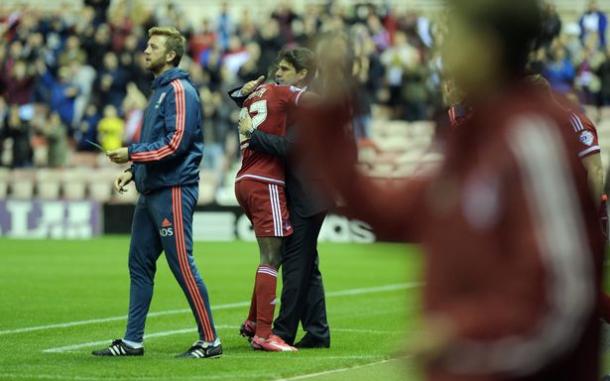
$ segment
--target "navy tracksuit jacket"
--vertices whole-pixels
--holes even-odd
[[[140,142],[130,145],[128,150],[136,187],[140,195],[135,210],[129,256],[130,286],[130,306],[125,340],[142,343],[146,318],[152,297],[156,262],[163,250],[171,270],[185,293],[196,320],[201,340],[215,341],[216,335],[206,287],[196,267],[192,253],[192,221],[194,209],[198,198],[199,166],[203,155],[202,108],[197,92],[191,83],[187,73],[176,67],[164,72],[153,81],[153,92],[145,111]]]

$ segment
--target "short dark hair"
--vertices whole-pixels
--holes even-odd
[[[542,31],[543,15],[542,4],[540,0],[499,1],[495,0],[463,0],[451,2],[451,8],[461,17],[483,33],[488,33],[497,38],[503,52],[502,62],[509,74],[523,74],[525,71],[529,53],[534,49]]]
[[[153,27],[148,30],[148,34],[149,38],[155,35],[166,36],[166,45],[165,43],[166,52],[174,51],[176,56],[172,62],[173,66],[178,66],[185,52],[186,48],[186,39],[176,28],[172,27]]]
[[[304,82],[309,83],[314,77],[316,72],[317,66],[315,55],[312,50],[302,47],[296,47],[292,48],[283,49],[278,55],[276,62],[277,63],[284,60],[291,64],[295,68],[297,72],[307,69],[307,75]]]

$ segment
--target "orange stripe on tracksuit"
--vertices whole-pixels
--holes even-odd
[[[136,152],[131,154],[131,159],[135,162],[144,162],[161,160],[163,158],[176,152],[181,142],[184,135],[185,121],[186,116],[184,88],[179,79],[170,83],[174,90],[175,101],[176,105],[176,123],[175,130],[170,141],[167,145],[153,151]]]
[[[190,266],[185,244],[182,211],[182,196],[180,187],[172,187],[172,204],[175,226],[175,238],[179,264],[180,264],[180,269],[190,297],[195,307],[195,312],[197,319],[203,330],[206,341],[213,341],[215,337],[214,331],[211,326],[210,320],[206,310],[204,301],[198,288]]]

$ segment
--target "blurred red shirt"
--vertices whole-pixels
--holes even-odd
[[[353,213],[372,224],[376,230],[400,230],[404,239],[420,242],[425,255],[423,299],[424,316],[444,316],[455,324],[459,337],[447,355],[426,370],[428,381],[497,380],[594,381],[599,375],[599,331],[598,308],[602,269],[603,241],[597,219],[596,206],[589,195],[587,179],[577,155],[577,142],[566,125],[565,113],[549,97],[526,85],[519,85],[507,93],[473,105],[476,111],[449,135],[445,159],[438,172],[426,178],[407,180],[400,186],[382,187],[358,171],[348,159],[352,150],[339,126],[348,123],[347,111],[331,107],[308,112],[306,149],[315,151],[314,170],[321,172],[341,195]]]

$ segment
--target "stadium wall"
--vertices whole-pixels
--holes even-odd
[[[131,230],[131,223],[134,209],[134,205],[122,204],[101,203],[93,201],[33,200],[9,200],[0,200],[0,236],[21,239],[89,239],[104,234],[129,234]],[[194,217],[193,228],[193,237],[195,241],[232,241],[236,240],[255,241],[255,237],[249,220],[239,207],[224,206],[214,204],[197,207]],[[370,243],[380,240],[391,240],[390,237],[378,237],[369,225],[361,221],[344,216],[339,212],[328,215],[320,234],[320,242],[339,242]]]

